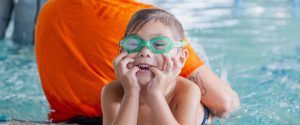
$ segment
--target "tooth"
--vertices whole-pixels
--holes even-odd
[[[139,68],[148,68],[150,66],[146,64],[141,64],[137,66],[141,67]]]

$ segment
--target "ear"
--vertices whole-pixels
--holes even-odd
[[[181,65],[181,69],[183,67],[189,55],[189,51],[185,48],[182,48],[179,56],[179,61]]]

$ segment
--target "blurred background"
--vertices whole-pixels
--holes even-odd
[[[203,47],[208,58],[209,64],[214,71],[223,79],[228,81],[239,95],[241,102],[241,109],[222,120],[218,119],[213,124],[236,125],[251,125],[255,124],[272,125],[296,125],[300,123],[300,9],[300,0],[137,0],[146,3],[150,3],[165,9],[174,14],[182,23],[190,41],[196,52],[203,57]],[[25,120],[40,122],[47,121],[47,114],[49,110],[47,101],[42,91],[37,70],[34,52],[34,45],[33,36],[35,19],[39,9],[46,0],[1,0],[0,5],[0,114],[0,123],[10,120]]]

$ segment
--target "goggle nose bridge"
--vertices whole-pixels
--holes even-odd
[[[142,48],[147,47],[149,50],[150,46],[150,41],[140,41],[141,47]]]

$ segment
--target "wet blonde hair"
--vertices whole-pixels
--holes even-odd
[[[184,39],[184,31],[181,23],[170,13],[165,10],[164,10],[157,8],[152,8],[148,9],[143,9],[136,12],[132,17],[129,23],[125,32],[124,37],[125,37],[128,35],[137,33],[145,24],[152,20],[157,21],[169,27],[175,39],[175,41],[183,41]]]

